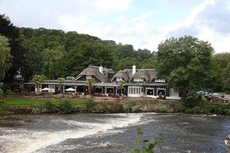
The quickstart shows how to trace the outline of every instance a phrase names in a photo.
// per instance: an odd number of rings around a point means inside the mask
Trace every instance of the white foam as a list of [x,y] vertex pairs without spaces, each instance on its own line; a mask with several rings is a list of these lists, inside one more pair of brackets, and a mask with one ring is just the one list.
[[[5,143],[3,149],[4,153],[30,153],[48,146],[60,143],[68,139],[75,138],[73,139],[99,134],[105,134],[105,135],[109,133],[113,134],[117,132],[123,132],[117,128],[121,128],[126,127],[136,123],[140,121],[142,116],[141,114],[120,114],[116,116],[115,114],[116,118],[109,118],[105,123],[81,122],[73,120],[68,120],[60,119],[52,122],[59,122],[66,123],[67,127],[70,125],[72,126],[76,126],[76,129],[71,130],[51,131],[31,131],[24,129],[4,129],[4,134],[0,136],[0,140]],[[53,129],[48,129],[51,130]]]

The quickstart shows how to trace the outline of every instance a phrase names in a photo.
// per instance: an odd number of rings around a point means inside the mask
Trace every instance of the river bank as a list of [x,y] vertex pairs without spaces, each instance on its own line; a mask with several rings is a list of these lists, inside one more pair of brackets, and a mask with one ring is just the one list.
[[177,100],[170,100],[148,99],[128,99],[122,100],[114,99],[116,100],[106,99],[92,99],[88,98],[84,104],[77,105],[73,105],[69,99],[61,99],[59,104],[53,103],[49,98],[44,104],[36,105],[26,105],[8,106],[6,105],[5,109],[4,114],[55,114],[53,113],[62,114],[87,113],[137,113],[145,112],[168,113],[179,113],[202,114],[213,114],[230,115],[230,104],[219,102],[202,102],[194,101],[185,103]]

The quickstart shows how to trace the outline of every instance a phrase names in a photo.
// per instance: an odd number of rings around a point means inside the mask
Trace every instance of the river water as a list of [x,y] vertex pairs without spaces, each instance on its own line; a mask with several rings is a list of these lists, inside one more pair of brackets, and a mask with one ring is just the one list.
[[140,127],[144,133],[143,138],[150,139],[162,132],[163,136],[162,149],[156,148],[156,152],[169,153],[225,153],[224,137],[230,133],[230,117],[226,116],[206,115],[171,114],[138,113],[131,114],[83,114],[61,115],[11,115],[3,116],[0,122],[0,152],[3,153],[126,153],[125,146],[138,146],[138,144],[131,143],[131,139],[136,137],[136,128]]

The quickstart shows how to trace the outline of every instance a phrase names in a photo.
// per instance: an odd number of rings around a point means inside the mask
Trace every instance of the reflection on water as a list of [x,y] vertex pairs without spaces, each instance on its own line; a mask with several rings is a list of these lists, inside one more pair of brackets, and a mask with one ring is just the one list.
[[79,153],[83,152],[92,153],[113,152],[118,153],[122,153],[126,152],[124,148],[126,146],[134,146],[134,144],[130,143],[130,140],[136,136],[136,128],[141,127],[144,132],[145,139],[150,139],[163,132],[163,149],[158,152],[171,153],[185,153],[189,152],[194,153],[198,153],[202,152],[207,153],[225,153],[224,137],[230,133],[230,118],[225,116],[190,115],[182,114],[165,114],[165,115],[150,113],[145,114],[83,114],[61,115],[16,115],[4,116],[0,123],[0,152],[5,153],[49,153],[58,152]]

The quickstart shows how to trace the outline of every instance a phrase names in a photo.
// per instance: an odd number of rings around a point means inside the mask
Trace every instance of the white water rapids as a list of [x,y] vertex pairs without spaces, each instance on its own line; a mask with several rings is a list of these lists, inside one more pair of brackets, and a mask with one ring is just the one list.
[[[57,116],[53,119],[51,119],[49,124],[53,127],[49,129],[39,129],[39,127],[29,130],[31,129],[20,127],[0,127],[0,133],[1,153],[28,153],[35,152],[40,149],[52,145],[57,144],[64,141],[68,139],[75,139],[99,134],[102,135],[108,133],[112,134],[115,133],[124,132],[123,130],[119,130],[119,128],[123,128],[131,125],[136,123],[140,121],[142,114],[116,114],[115,117],[112,114],[111,119],[107,114],[106,120],[102,118],[103,119],[94,119],[94,122],[90,122],[78,121],[78,117],[76,114],[74,120],[67,119]],[[58,128],[61,124],[62,128],[60,131]],[[24,125],[26,121],[21,121]],[[43,122],[39,120],[35,122]]]

